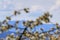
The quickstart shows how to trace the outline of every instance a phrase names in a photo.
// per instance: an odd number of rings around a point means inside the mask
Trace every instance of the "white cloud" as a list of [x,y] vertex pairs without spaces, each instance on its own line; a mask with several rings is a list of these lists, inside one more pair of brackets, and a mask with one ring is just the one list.
[[40,10],[44,11],[44,7],[43,7],[40,5],[32,5],[30,9],[30,11],[36,11]]
[[25,15],[22,16],[21,14],[20,16],[12,17],[12,20],[10,21],[22,20],[35,20],[36,18],[31,16]]
[[51,6],[49,10],[50,12],[53,16],[53,19],[52,17],[51,22],[56,23],[56,22],[60,24],[60,19],[59,21],[60,15],[60,0],[56,0],[55,4],[52,6]]
[[49,11],[52,11],[60,7],[60,0],[56,0],[56,1],[55,5],[52,6]]
[[[10,9],[9,4],[10,6],[12,2],[7,0],[3,0],[2,2],[1,0],[0,6],[0,10],[10,10],[9,7]],[[13,6],[12,5],[12,7],[13,7]]]
[[31,8],[31,11],[35,11],[39,9],[40,7],[41,9],[41,7],[37,5],[33,5]]
[[18,10],[22,8],[22,3],[13,3],[15,4],[14,7],[15,10]]

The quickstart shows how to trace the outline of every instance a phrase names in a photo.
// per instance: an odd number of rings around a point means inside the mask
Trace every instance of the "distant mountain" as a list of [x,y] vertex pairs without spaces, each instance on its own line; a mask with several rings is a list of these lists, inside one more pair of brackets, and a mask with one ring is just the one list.
[[4,38],[8,35],[14,32],[6,31],[8,32],[2,32],[4,33],[0,34],[0,38]]
[[[28,31],[33,32],[34,32],[38,31],[39,33],[43,31],[40,30],[41,27],[42,29],[43,27],[44,31],[48,31],[50,28],[54,27],[55,29],[55,25],[53,24],[42,24],[44,25],[39,25],[33,28],[32,31],[30,31],[30,28],[27,29]],[[16,32],[15,28],[12,28],[8,30],[9,31],[3,32],[1,35],[0,33],[0,38],[5,37],[9,34],[14,33]],[[22,21],[20,21],[18,25],[18,28],[20,28],[20,32],[24,32],[23,31],[25,27],[22,23],[24,22]],[[10,21],[8,22],[9,24],[14,26],[15,22],[16,21]]]

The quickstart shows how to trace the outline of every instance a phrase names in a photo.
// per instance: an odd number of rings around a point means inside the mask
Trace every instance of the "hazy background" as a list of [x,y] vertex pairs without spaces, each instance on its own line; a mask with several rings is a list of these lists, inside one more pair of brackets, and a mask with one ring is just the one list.
[[[30,14],[23,14],[26,12],[22,12],[22,14],[18,16],[14,17],[12,17],[12,20],[28,20],[29,19],[34,20],[45,12],[48,11],[52,14],[53,14],[53,18],[50,20],[55,23],[56,22],[60,23],[59,20],[60,22],[60,0],[0,0],[0,19],[1,21],[5,19],[6,16],[9,16],[13,14],[14,10],[17,10],[22,9],[27,7],[30,8]],[[17,17],[18,17],[18,18],[17,19]]]

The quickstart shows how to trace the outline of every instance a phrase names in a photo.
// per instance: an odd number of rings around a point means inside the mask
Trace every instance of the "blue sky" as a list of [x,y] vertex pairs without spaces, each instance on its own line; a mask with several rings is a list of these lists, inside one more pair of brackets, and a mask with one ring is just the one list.
[[[26,12],[22,12],[22,14],[18,16],[14,17],[12,17],[12,20],[27,20],[31,19],[29,20],[34,20],[45,12],[48,11],[52,14],[53,14],[53,18],[50,20],[54,23],[56,23],[56,22],[60,23],[59,21],[60,21],[59,17],[60,19],[60,0],[0,0],[0,19],[1,21],[4,20],[6,16],[9,16],[13,14],[14,10],[17,10],[22,9],[27,7],[30,8],[30,13],[28,14],[23,14]],[[17,19],[17,17],[18,17],[18,18]]]

